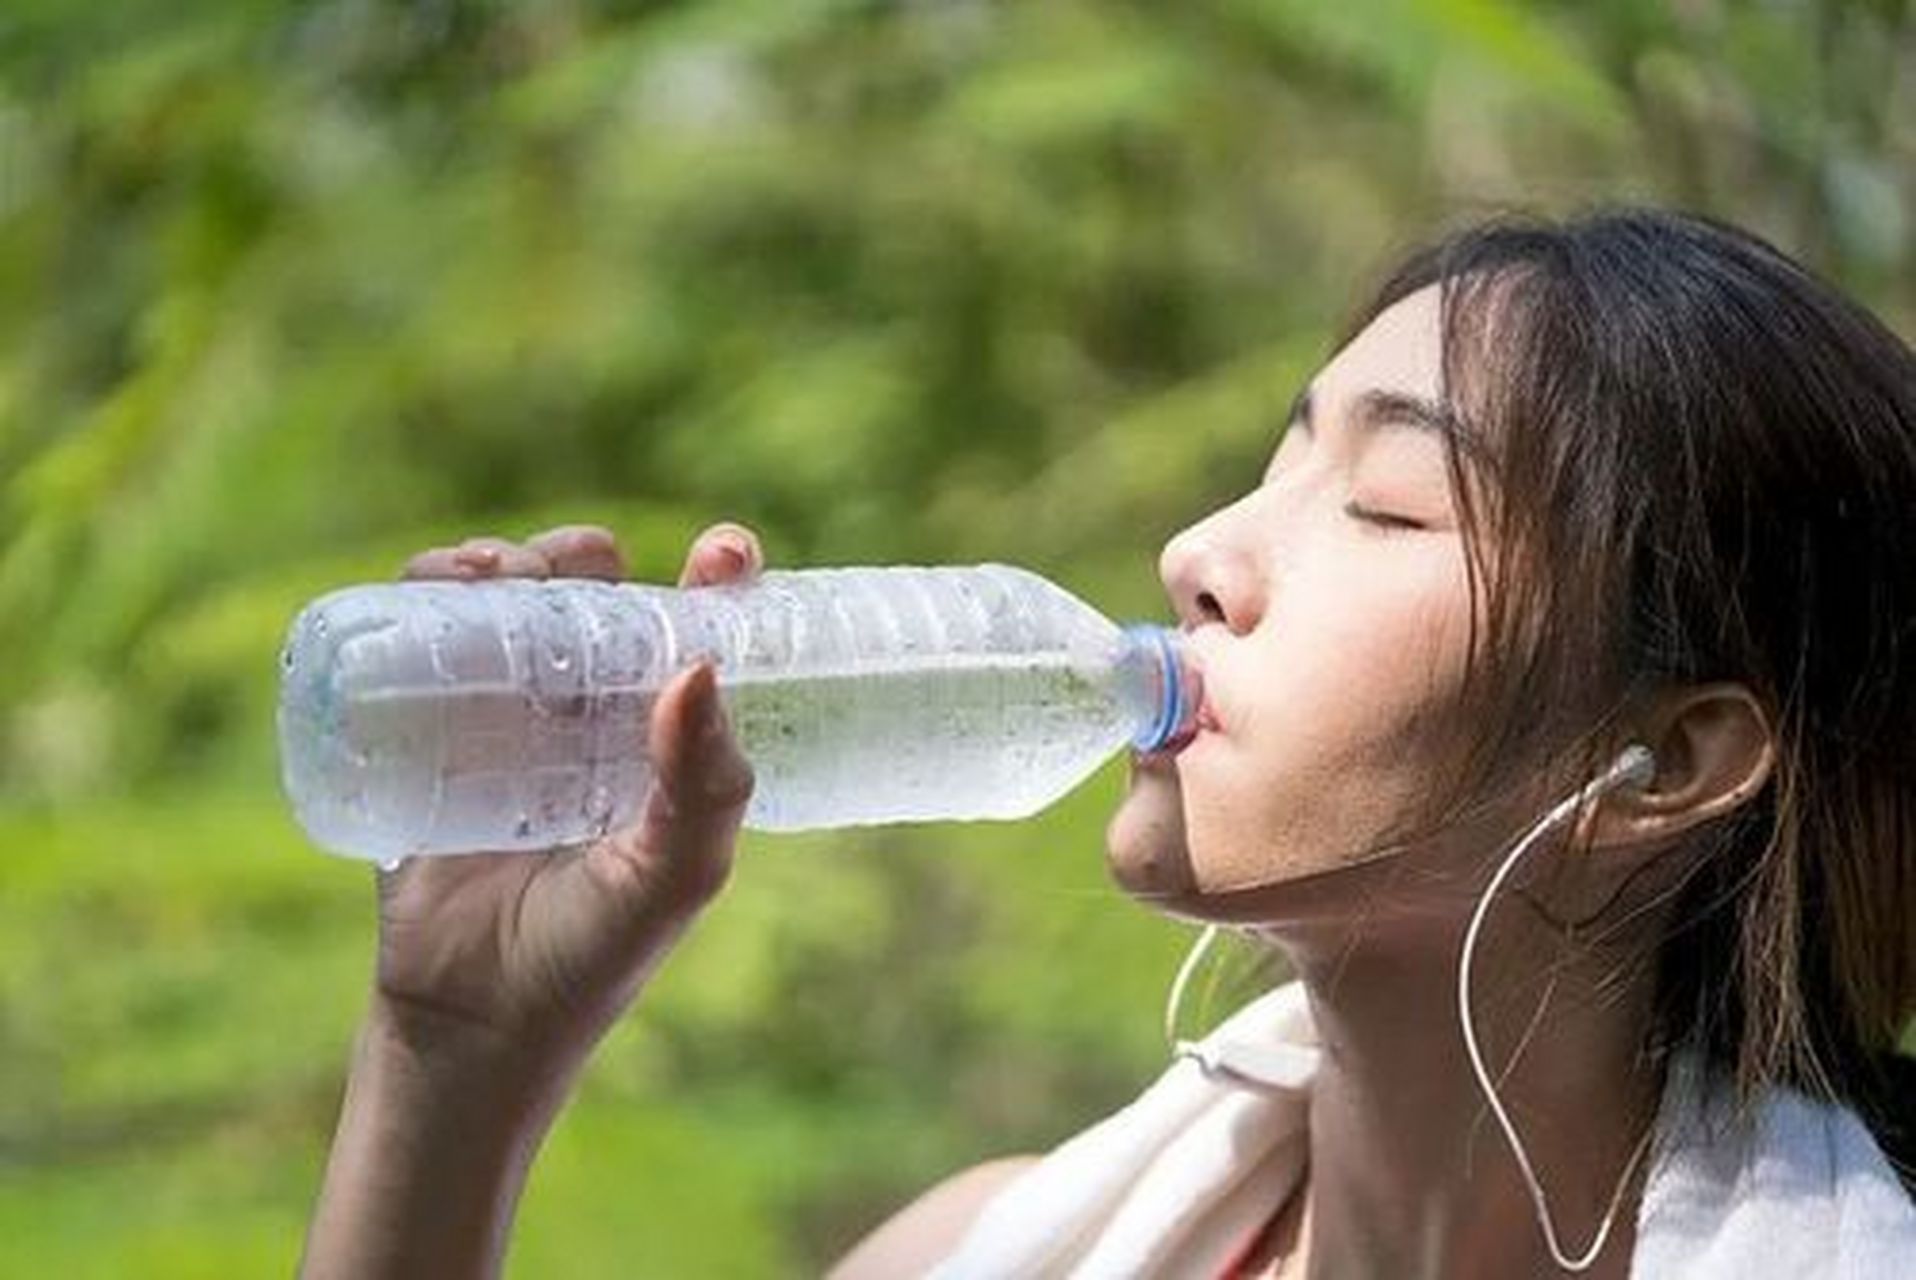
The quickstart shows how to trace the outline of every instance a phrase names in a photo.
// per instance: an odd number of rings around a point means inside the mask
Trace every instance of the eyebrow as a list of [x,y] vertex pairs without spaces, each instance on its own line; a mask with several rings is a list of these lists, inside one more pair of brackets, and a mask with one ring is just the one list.
[[[1454,441],[1463,455],[1482,462],[1485,452],[1479,439],[1447,406],[1410,393],[1374,389],[1360,394],[1352,406],[1350,421],[1352,429],[1359,434],[1368,435],[1391,429],[1408,429]],[[1297,428],[1311,435],[1315,434],[1313,388],[1306,385],[1293,401],[1287,417],[1286,430]]]

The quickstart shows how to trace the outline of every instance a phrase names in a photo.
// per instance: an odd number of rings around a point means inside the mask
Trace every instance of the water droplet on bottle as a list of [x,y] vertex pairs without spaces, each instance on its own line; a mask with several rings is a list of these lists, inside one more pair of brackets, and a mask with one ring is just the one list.
[[402,856],[384,860],[378,862],[378,867],[381,872],[390,873],[398,871],[402,866],[405,860]]
[[595,783],[588,796],[586,812],[588,824],[594,834],[603,834],[609,830],[614,806],[609,788],[604,783]]
[[280,659],[280,665],[282,672],[289,673],[294,669],[295,659],[293,649],[289,646],[281,650]]
[[549,655],[550,664],[555,671],[564,672],[570,668],[572,661],[571,655],[560,649],[553,649]]
[[532,828],[531,818],[528,813],[521,811],[517,816],[513,830],[514,837],[523,839],[530,836]]

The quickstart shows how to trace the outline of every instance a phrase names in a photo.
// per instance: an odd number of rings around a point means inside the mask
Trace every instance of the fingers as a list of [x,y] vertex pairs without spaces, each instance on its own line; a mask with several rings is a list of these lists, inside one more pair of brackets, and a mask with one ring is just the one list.
[[675,676],[659,695],[649,728],[648,751],[654,767],[654,782],[639,824],[599,843],[589,854],[614,870],[619,880],[645,894],[648,907],[678,912],[694,910],[715,895],[729,875],[735,841],[754,788],[754,774],[728,726],[712,664],[704,661]]
[[456,547],[435,547],[414,555],[406,562],[401,571],[401,577],[405,579],[437,579],[471,577],[472,573],[455,558]]
[[733,522],[722,522],[706,528],[695,540],[687,555],[678,583],[682,587],[712,585],[750,580],[763,570],[763,553],[757,536],[751,529]]
[[410,558],[401,573],[406,579],[445,578],[468,580],[499,577],[547,578],[553,575],[553,566],[537,550],[497,537],[474,537],[454,547],[433,548]]
[[501,538],[485,536],[471,538],[455,546],[433,548],[410,558],[401,575],[409,579],[445,578],[468,580],[498,577],[550,578],[558,577],[624,580],[625,565],[613,534],[599,526],[575,525],[559,527],[536,535],[521,544]]
[[553,576],[575,578],[593,578],[620,582],[626,577],[626,567],[614,535],[603,527],[591,525],[567,525],[550,530],[528,539],[527,548],[543,557]]
[[[626,566],[613,534],[599,526],[569,524],[535,535],[522,544],[491,536],[473,537],[455,546],[435,547],[412,557],[402,569],[402,578],[472,580],[501,577],[548,578],[592,578],[617,582],[626,578]],[[749,581],[763,570],[763,552],[757,535],[748,527],[729,521],[710,526],[699,535],[688,552],[677,584],[683,588]]]

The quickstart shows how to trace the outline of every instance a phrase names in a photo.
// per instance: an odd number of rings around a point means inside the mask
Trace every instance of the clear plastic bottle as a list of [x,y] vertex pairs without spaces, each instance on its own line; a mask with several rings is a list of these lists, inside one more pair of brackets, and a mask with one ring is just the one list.
[[323,848],[384,863],[421,854],[554,848],[593,838],[634,818],[651,782],[645,732],[654,698],[676,671],[702,657],[715,659],[721,697],[757,780],[745,825],[775,831],[911,820],[1025,817],[1069,791],[1119,748],[1160,749],[1189,735],[1199,703],[1198,674],[1176,633],[1154,625],[1121,628],[1044,577],[1006,565],[770,571],[748,584],[680,590],[582,580],[395,583],[348,588],[313,601],[294,622],[283,653],[279,725],[284,785],[303,828]]

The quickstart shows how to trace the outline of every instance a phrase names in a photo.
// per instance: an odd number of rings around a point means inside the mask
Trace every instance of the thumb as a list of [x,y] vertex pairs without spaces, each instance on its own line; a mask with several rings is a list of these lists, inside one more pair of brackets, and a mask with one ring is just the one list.
[[729,728],[712,663],[703,660],[668,683],[655,704],[648,730],[648,752],[654,776],[639,823],[600,842],[587,855],[619,864],[606,869],[640,888],[650,908],[697,909],[716,894],[728,878],[737,834],[754,788],[754,775]]

